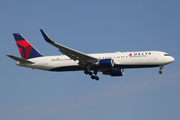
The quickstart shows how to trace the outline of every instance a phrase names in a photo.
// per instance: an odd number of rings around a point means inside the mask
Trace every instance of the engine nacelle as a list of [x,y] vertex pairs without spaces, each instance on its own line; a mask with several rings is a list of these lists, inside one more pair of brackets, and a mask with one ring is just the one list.
[[102,73],[105,75],[118,76],[123,76],[124,74],[124,69],[113,69],[105,71]]
[[101,61],[100,59],[98,63],[95,64],[101,67],[111,67],[109,68],[114,67],[114,60],[112,59],[101,59]]

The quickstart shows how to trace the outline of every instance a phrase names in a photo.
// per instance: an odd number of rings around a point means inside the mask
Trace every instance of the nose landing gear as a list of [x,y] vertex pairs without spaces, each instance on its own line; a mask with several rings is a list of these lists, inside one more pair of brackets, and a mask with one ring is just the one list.
[[158,67],[160,68],[159,73],[159,74],[163,74],[162,73],[163,66]]

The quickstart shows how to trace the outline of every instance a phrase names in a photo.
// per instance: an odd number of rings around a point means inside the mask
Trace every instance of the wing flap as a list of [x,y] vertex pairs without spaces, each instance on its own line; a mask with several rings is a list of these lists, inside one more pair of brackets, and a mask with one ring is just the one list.
[[72,49],[57,43],[56,43],[50,39],[46,33],[41,29],[40,30],[45,40],[52,45],[58,48],[60,52],[61,52],[69,57],[75,61],[77,60],[87,62],[85,63],[90,63],[97,62],[98,60],[98,59],[91,56],[87,55],[83,53]]

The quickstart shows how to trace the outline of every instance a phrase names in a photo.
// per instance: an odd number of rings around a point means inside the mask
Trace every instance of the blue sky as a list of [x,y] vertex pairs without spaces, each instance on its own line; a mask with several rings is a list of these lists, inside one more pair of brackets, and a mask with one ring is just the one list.
[[[179,61],[180,43],[179,41],[180,37],[180,1],[176,0],[169,1],[167,0],[151,0],[147,1],[141,0],[128,0],[124,1],[114,0],[100,0],[96,1],[92,0],[87,1],[77,0],[54,0],[56,1],[44,0],[33,1],[31,0],[8,0],[4,1],[0,0],[0,38],[1,42],[0,47],[0,54],[1,58],[0,69],[0,120],[37,120],[42,119],[47,120],[51,119],[76,120],[90,120],[94,119],[103,120],[107,120],[112,119],[117,120],[121,119],[126,120],[157,120],[161,119],[166,120],[179,120],[180,118],[180,65]],[[175,58],[174,62],[164,67],[162,76],[158,74],[159,68],[139,69],[125,69],[125,75],[122,77],[115,77],[105,76],[99,73],[100,81],[93,81],[81,71],[79,72],[50,72],[30,69],[16,66],[14,61],[5,55],[10,54],[20,57],[18,50],[13,37],[11,33],[20,33],[37,49],[44,55],[57,55],[61,54],[58,50],[44,41],[39,29],[44,29],[53,40],[59,43],[85,53],[101,53],[105,52],[128,51],[155,50],[167,52]]]

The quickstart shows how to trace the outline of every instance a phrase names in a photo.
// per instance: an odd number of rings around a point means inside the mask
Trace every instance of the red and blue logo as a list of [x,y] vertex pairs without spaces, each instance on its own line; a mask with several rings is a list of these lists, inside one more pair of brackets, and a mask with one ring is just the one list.
[[28,59],[30,54],[33,47],[25,40],[19,40],[21,41],[16,41],[18,48],[22,58],[24,59]]
[[14,33],[16,34],[13,34],[16,41],[16,43],[17,45],[22,58],[24,59],[28,59],[42,56],[38,51],[34,49],[32,45],[19,34],[18,33]]

